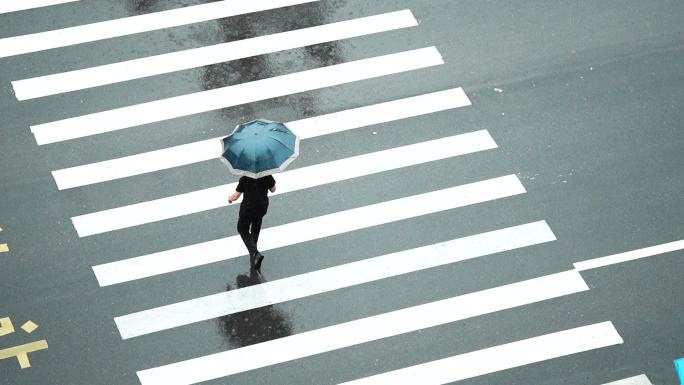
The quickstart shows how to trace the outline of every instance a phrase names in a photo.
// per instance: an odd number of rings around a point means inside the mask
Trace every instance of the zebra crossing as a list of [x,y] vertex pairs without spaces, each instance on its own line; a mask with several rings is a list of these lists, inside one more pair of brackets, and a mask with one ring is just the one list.
[[[308,139],[374,125],[467,106],[471,104],[461,87],[377,104],[350,109],[324,115],[287,122],[288,126],[295,130],[302,139]],[[215,159],[220,156],[221,149],[220,142],[221,137],[201,141],[114,159],[53,171],[52,174],[59,189],[68,189],[162,170]]]
[[[515,175],[506,176],[380,203],[333,213],[261,230],[264,241],[260,240],[259,250],[266,251],[344,233],[474,204],[524,193],[524,188]],[[230,237],[158,252],[93,267],[101,286],[125,282],[244,256],[243,244],[238,234]]]
[[[35,52],[102,40],[194,23],[274,9],[319,1],[320,0],[262,0],[247,2],[233,2],[221,1],[161,12],[153,13],[48,31],[0,39],[0,58]],[[46,5],[51,5],[81,0],[64,1],[60,0],[10,0],[4,11],[21,10]]]
[[547,224],[542,221],[457,239],[450,241],[363,260],[248,287],[144,311],[115,318],[117,325],[124,339],[204,320],[322,293],[351,286],[479,257],[530,246],[555,240],[554,236]]
[[496,371],[590,350],[622,343],[622,339],[610,322],[606,322],[558,332],[464,354],[426,363],[349,382],[344,384],[413,384],[418,382],[428,384],[442,384],[461,380]]
[[241,84],[164,99],[31,126],[31,130],[39,145],[54,143],[105,133],[162,121],[245,104],[291,94],[314,90],[327,87],[444,64],[441,57],[435,46],[334,65],[315,69]]
[[317,44],[399,29],[417,26],[418,22],[408,10],[394,12],[291,31],[176,52],[84,69],[11,82],[18,100],[25,100],[84,89],[156,75],[189,69],[208,65]]
[[[340,323],[260,343],[153,367],[136,368],[140,384],[192,384],[229,376],[485,315],[591,290],[579,272],[599,265],[586,264],[574,269]],[[114,308],[112,317],[122,339],[127,340],[215,318],[313,296],[469,260],[553,242],[557,238],[544,219],[498,229],[270,281],[264,283],[119,315]],[[352,61],[194,93],[37,124],[29,127],[39,147],[135,128],[145,130],[140,126],[289,95],[421,70],[445,64],[437,46],[427,47]],[[311,45],[421,26],[410,9],[392,12],[128,61],[12,81],[16,98],[21,101],[45,97]],[[527,194],[525,187],[515,173],[343,210],[263,229],[259,248],[263,251],[274,250],[452,210]],[[624,343],[616,327],[608,320],[431,361],[346,382],[350,384],[443,384]],[[467,155],[500,150],[488,130],[480,130],[288,170],[280,175],[277,195],[292,194],[330,184]],[[177,26],[316,2],[312,0],[271,0],[236,2],[228,0],[22,36],[0,39],[0,57],[25,54]],[[292,121],[287,124],[304,139],[327,135],[351,135],[358,129],[444,111],[453,113],[472,104],[465,91],[457,87]],[[144,225],[228,206],[226,197],[236,186],[232,183],[164,197],[152,196],[141,202],[71,216],[73,226],[80,239],[135,227],[145,232]],[[200,141],[51,171],[58,190],[83,188],[192,164],[214,161],[221,153],[218,136]],[[240,236],[235,235],[91,266],[101,289],[243,257],[245,252]],[[0,13],[57,3],[61,1],[23,2],[25,8],[0,7]],[[644,375],[613,384],[649,384]]]
[[[280,174],[280,179],[285,182],[286,187],[273,194],[277,195],[351,179],[357,177],[425,163],[495,148],[496,145],[485,130],[431,141],[409,145],[382,151],[305,167]],[[222,207],[229,205],[224,198],[236,188],[236,182],[206,189],[102,211],[82,215],[72,218],[73,224],[80,236],[86,236],[145,224]]]
[[[463,296],[403,309],[368,318],[353,321],[245,347],[139,372],[139,376],[143,384],[181,383],[195,383],[242,372],[320,353],[423,329],[513,307],[520,306],[557,296],[579,292],[588,288],[577,272],[571,271],[566,275],[545,277],[535,280],[505,286]],[[614,343],[620,343],[621,340],[614,329],[610,327],[612,334],[604,332],[594,335],[611,336]]]

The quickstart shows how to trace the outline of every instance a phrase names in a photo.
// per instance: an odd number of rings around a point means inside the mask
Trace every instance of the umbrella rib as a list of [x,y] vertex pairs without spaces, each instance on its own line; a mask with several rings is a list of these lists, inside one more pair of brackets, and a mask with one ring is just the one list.
[[289,150],[293,150],[292,149],[288,147],[288,145],[283,142],[278,138],[273,136],[269,137],[274,140],[280,144],[284,147]]
[[255,146],[252,146],[253,154],[253,163],[250,165],[252,166],[250,171],[256,173],[258,169],[257,165],[258,159],[259,161],[257,150]]

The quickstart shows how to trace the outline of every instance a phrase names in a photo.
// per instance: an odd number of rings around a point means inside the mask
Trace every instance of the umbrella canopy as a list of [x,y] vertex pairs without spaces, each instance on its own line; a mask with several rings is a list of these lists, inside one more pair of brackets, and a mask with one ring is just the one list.
[[257,119],[249,122],[237,125],[232,134],[222,140],[223,150],[221,159],[232,174],[257,178],[283,171],[299,154],[299,146],[300,138],[296,135],[283,123],[261,119]]

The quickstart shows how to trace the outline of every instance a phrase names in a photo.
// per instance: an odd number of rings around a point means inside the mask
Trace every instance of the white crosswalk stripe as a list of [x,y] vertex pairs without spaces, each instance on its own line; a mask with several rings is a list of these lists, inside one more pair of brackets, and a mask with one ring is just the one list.
[[[260,238],[260,250],[266,251],[273,249],[411,218],[525,193],[525,189],[515,175],[501,177],[397,199],[380,203],[321,216],[262,230]],[[93,269],[101,286],[106,286],[213,263],[239,257],[245,255],[245,250],[239,235],[146,255],[101,265],[94,266]]]
[[637,376],[617,381],[604,384],[605,385],[653,385],[650,381],[647,376],[642,374],[642,375]]
[[[290,122],[286,124],[303,139],[338,133],[359,128],[471,105],[470,101],[461,87],[446,90],[342,111]],[[219,158],[222,148],[220,141],[221,137],[210,139],[130,156],[53,171],[52,174],[59,189],[68,189],[172,168]]]
[[[142,385],[171,384],[193,384],[309,356],[453,322],[584,291],[589,289],[578,272],[569,271],[447,299],[298,334],[262,343],[137,372]],[[616,332],[607,327],[602,326],[599,333],[591,333],[590,341],[600,335],[609,336],[608,340],[614,343],[619,339]]]
[[[283,172],[278,177],[281,188],[271,195],[277,195],[374,174],[382,172],[496,148],[496,144],[486,130],[458,135],[377,152],[329,162]],[[230,205],[225,198],[235,190],[237,182],[206,189],[74,217],[72,219],[74,226],[81,237],[108,232],[213,209]]]
[[200,113],[268,99],[295,93],[307,91],[439,65],[443,63],[442,57],[435,47],[429,47],[334,65],[201,92],[159,100],[32,126],[31,129],[38,144],[41,145],[74,139]]
[[346,264],[287,278],[156,308],[115,318],[121,336],[126,339],[222,316],[356,285],[438,266],[556,240],[555,236],[544,221],[536,222],[480,234]]
[[[80,0],[3,0],[0,3],[0,14],[19,11],[26,10],[43,7],[74,2],[78,1]],[[0,58],[2,55],[2,51],[0,48]]]
[[649,257],[661,254],[684,249],[684,239],[676,241],[670,242],[663,244],[630,251],[589,260],[574,263],[574,267],[579,271],[594,269],[611,265]]
[[25,100],[115,83],[218,63],[300,47],[388,31],[395,29],[417,26],[417,22],[409,10],[401,11],[340,22],[243,40],[165,54],[95,67],[26,79],[11,82],[18,100]]
[[611,322],[605,322],[545,335],[447,358],[345,383],[342,385],[362,385],[381,384],[412,385],[418,383],[428,385],[440,385],[475,377],[490,373],[586,351],[624,343],[622,339]]
[[319,0],[253,0],[246,2],[238,2],[227,0],[221,1],[148,14],[118,19],[48,31],[0,39],[0,58],[40,51],[118,37],[211,20],[300,4],[311,3]]

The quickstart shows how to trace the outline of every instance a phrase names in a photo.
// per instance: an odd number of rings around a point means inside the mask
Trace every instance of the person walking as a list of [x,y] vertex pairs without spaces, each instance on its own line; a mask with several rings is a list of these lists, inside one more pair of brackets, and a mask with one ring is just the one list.
[[268,175],[257,179],[245,176],[241,177],[234,193],[229,196],[228,200],[230,205],[244,194],[244,198],[240,205],[237,229],[250,255],[250,266],[257,271],[260,270],[264,257],[259,251],[257,245],[263,217],[267,214],[269,202],[268,192],[274,193],[276,190],[276,181],[272,175]]
[[283,123],[264,119],[256,119],[250,122],[238,124],[230,135],[221,140],[222,152],[220,159],[228,168],[231,174],[240,176],[235,192],[228,197],[229,204],[235,201],[245,194],[240,207],[237,229],[249,253],[251,267],[259,273],[264,256],[259,252],[257,245],[263,217],[267,214],[269,201],[267,193],[276,191],[276,182],[272,175],[282,171],[299,156],[300,138]]

